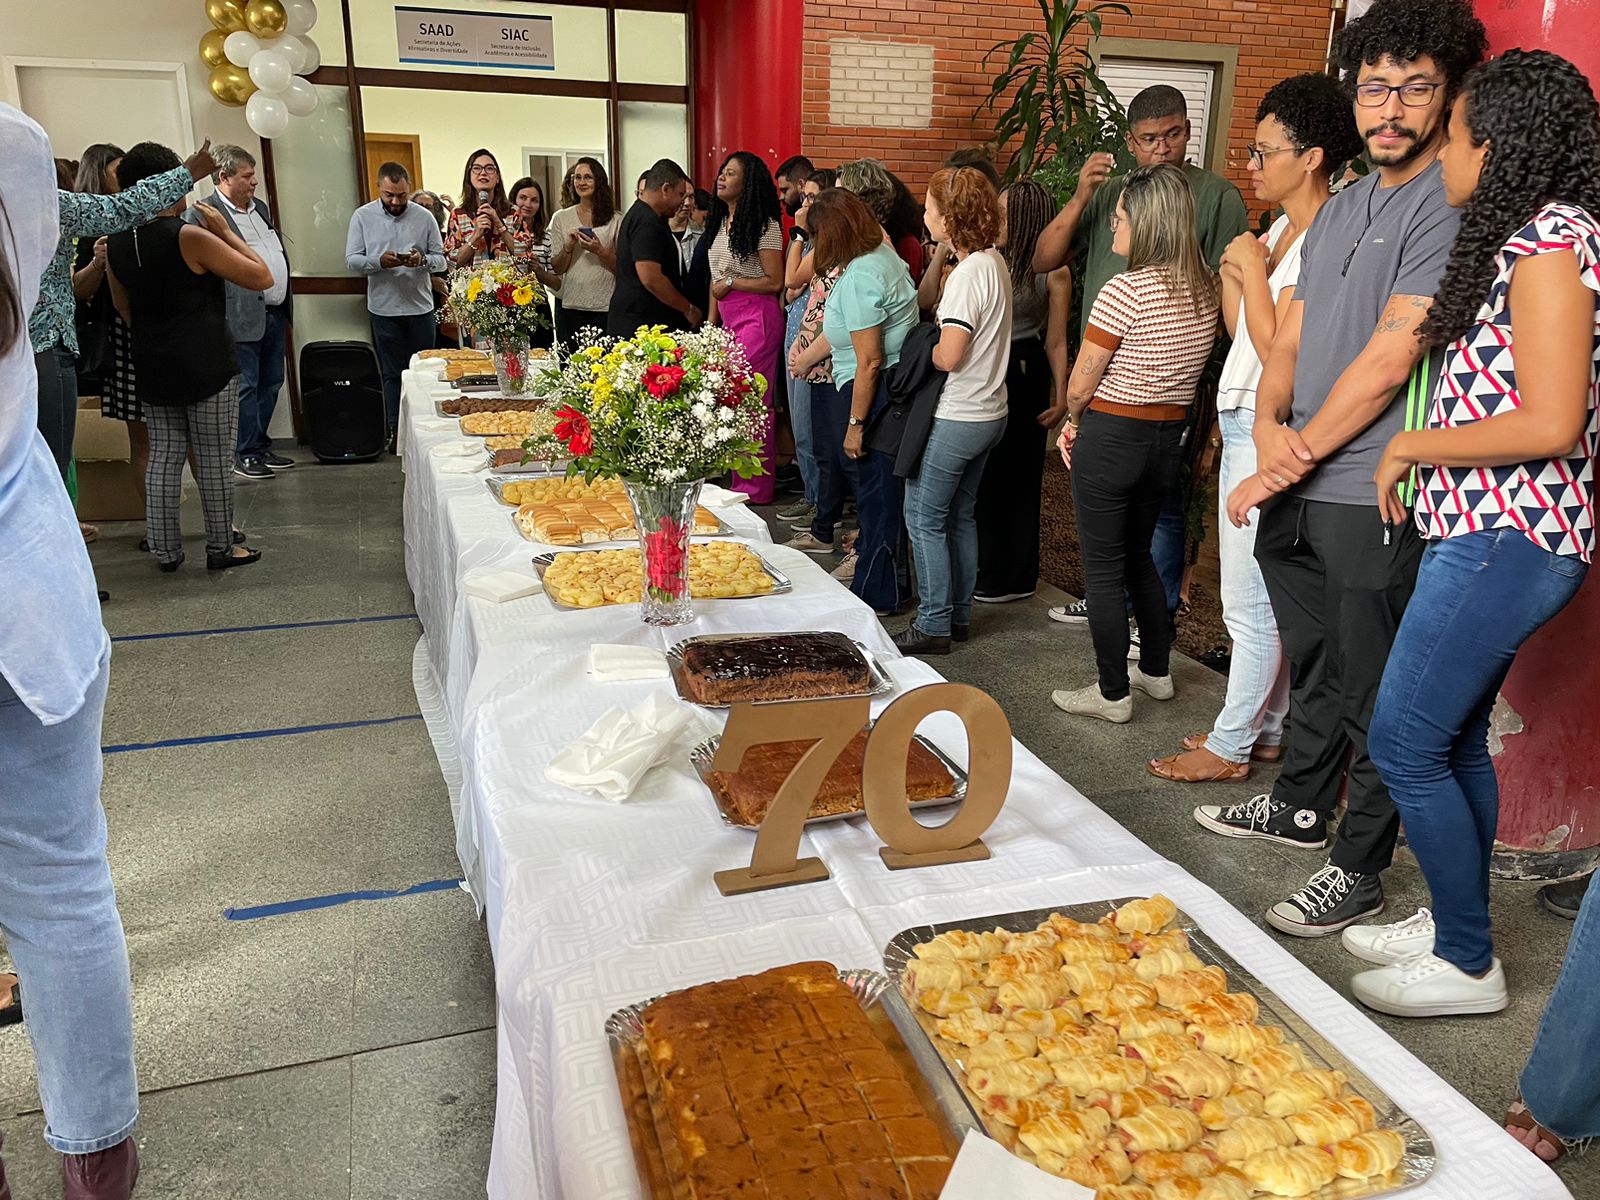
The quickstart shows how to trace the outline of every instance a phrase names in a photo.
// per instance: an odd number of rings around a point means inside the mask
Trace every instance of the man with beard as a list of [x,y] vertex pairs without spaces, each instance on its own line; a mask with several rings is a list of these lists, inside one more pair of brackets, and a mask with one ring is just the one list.
[[1425,421],[1436,373],[1417,335],[1449,259],[1459,214],[1446,204],[1438,157],[1453,95],[1487,50],[1486,32],[1467,0],[1381,0],[1342,32],[1337,49],[1374,173],[1332,196],[1305,236],[1302,270],[1293,302],[1266,364],[1257,396],[1258,472],[1228,497],[1229,518],[1242,525],[1260,505],[1256,550],[1292,671],[1290,740],[1274,790],[1241,805],[1196,808],[1195,820],[1216,833],[1314,850],[1329,844],[1328,828],[1346,779],[1348,808],[1326,864],[1306,886],[1266,912],[1266,921],[1285,934],[1323,937],[1384,909],[1380,873],[1391,863],[1399,822],[1392,802],[1367,752],[1367,731],[1387,656],[1415,581],[1424,545],[1411,522],[1389,527],[1380,516],[1373,476],[1383,448],[1396,432]]

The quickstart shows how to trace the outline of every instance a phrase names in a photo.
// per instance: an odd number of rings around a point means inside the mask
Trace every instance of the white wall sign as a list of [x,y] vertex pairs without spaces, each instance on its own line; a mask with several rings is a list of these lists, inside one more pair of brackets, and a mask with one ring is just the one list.
[[528,16],[396,6],[395,11],[399,62],[540,70],[555,70],[553,20],[551,16]]

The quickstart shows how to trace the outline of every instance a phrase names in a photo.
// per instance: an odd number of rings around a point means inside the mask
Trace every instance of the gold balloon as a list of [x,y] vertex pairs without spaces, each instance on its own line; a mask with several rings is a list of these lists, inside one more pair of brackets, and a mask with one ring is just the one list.
[[226,62],[211,71],[208,81],[208,87],[212,95],[222,104],[232,107],[242,107],[257,88],[250,80],[247,69]]
[[228,63],[222,46],[228,34],[220,29],[212,28],[201,37],[199,44],[199,57],[209,70]]
[[205,0],[204,9],[207,17],[215,28],[225,33],[237,31],[245,28],[245,0]]
[[287,15],[281,0],[249,0],[244,11],[245,24],[250,32],[263,39],[269,39],[283,33],[287,27]]

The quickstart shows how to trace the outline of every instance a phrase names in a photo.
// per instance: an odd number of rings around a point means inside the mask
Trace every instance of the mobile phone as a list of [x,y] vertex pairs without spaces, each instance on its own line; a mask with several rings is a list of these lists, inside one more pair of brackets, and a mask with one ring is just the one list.
[[595,234],[593,229],[589,227],[579,227],[578,232],[585,237],[591,239],[595,239]]

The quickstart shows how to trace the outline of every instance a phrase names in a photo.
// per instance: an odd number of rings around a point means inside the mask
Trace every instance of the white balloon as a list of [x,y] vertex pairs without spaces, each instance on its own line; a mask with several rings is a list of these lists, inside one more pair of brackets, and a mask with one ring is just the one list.
[[260,91],[274,94],[283,92],[294,75],[289,56],[279,49],[274,47],[261,50],[250,59],[248,70],[251,80]]
[[290,119],[290,112],[284,100],[261,91],[251,95],[245,106],[247,124],[259,137],[270,138],[279,136],[287,130]]
[[301,74],[310,74],[317,70],[321,64],[320,49],[314,39],[307,35],[299,35],[298,40],[306,50],[307,58],[304,68],[296,73]]
[[227,36],[224,42],[224,53],[230,63],[239,67],[248,67],[253,57],[263,49],[263,44],[256,36],[245,30],[237,30]]
[[306,64],[311,60],[304,39],[292,34],[285,33],[273,42],[272,48],[281,51],[288,59],[292,73],[297,75],[305,73],[307,69]]
[[284,6],[287,18],[286,33],[294,35],[303,35],[315,25],[318,15],[315,0],[285,0]]
[[311,115],[317,107],[320,97],[314,85],[299,77],[291,79],[283,98],[284,102],[293,116],[302,117]]

